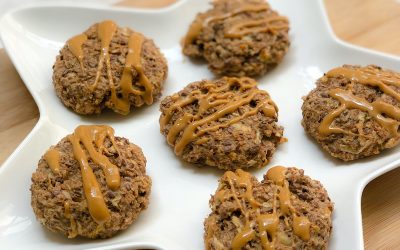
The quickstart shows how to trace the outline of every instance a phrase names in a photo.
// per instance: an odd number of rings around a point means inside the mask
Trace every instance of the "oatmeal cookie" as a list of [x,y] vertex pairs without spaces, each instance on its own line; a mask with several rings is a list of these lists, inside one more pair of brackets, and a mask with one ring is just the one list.
[[347,161],[358,159],[378,154],[385,149],[395,147],[400,141],[399,127],[400,123],[400,74],[371,65],[365,67],[345,65],[341,67],[332,69],[316,82],[317,87],[304,98],[302,109],[303,117],[302,124],[306,131],[331,155],[342,160]]
[[60,52],[53,67],[53,82],[57,96],[62,100],[63,104],[79,114],[99,114],[106,107],[125,115],[129,113],[132,107],[139,107],[145,104],[150,105],[160,96],[163,85],[167,75],[167,62],[163,55],[153,41],[143,35],[128,28],[119,28],[111,19],[93,25],[83,33],[69,39]]
[[214,81],[205,80],[192,83],[187,86],[181,91],[165,98],[161,103],[160,109],[162,113],[160,119],[160,125],[161,133],[167,138],[167,142],[173,147],[176,154],[188,162],[211,166],[223,169],[231,169],[257,167],[264,167],[271,158],[277,146],[283,141],[283,128],[277,124],[279,110],[266,91],[258,89],[256,81],[250,78],[233,78],[225,77]]
[[151,187],[151,180],[145,171],[146,160],[140,148],[121,137],[114,137],[114,132],[112,128],[107,126],[78,126],[74,133],[65,137],[56,145],[50,148],[39,161],[37,169],[32,175],[31,196],[31,204],[38,221],[49,230],[63,234],[70,238],[81,236],[89,238],[107,238],[126,228],[135,221],[141,211],[148,206]]
[[326,191],[319,181],[313,180],[303,174],[303,170],[278,166],[271,168],[260,182],[252,175],[242,170],[228,171],[221,177],[218,188],[210,200],[211,213],[205,220],[204,224],[205,230],[204,239],[206,249],[214,250],[227,249],[327,249],[332,227],[332,217],[333,205]]
[[183,53],[189,57],[198,58],[203,58],[208,62],[210,70],[218,75],[225,76],[257,76],[262,75],[269,71],[281,62],[290,45],[288,34],[289,28],[289,23],[287,18],[280,15],[275,11],[271,9],[268,3],[263,0],[217,0],[212,2],[213,8],[203,13],[199,13],[196,17],[183,40]]

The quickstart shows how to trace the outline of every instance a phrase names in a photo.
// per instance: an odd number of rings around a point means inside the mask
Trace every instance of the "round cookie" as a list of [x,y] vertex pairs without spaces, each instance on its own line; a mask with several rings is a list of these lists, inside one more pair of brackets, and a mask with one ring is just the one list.
[[50,148],[38,163],[38,167],[32,176],[31,195],[31,204],[34,212],[39,222],[51,231],[61,233],[71,238],[79,236],[90,238],[107,238],[126,228],[135,221],[141,211],[148,207],[151,188],[151,180],[145,171],[146,160],[140,148],[121,137],[114,137],[112,128],[107,126],[78,126],[72,135],[68,135],[56,145]]
[[187,162],[216,167],[222,169],[231,169],[257,167],[264,167],[271,158],[278,144],[284,141],[283,137],[283,128],[277,124],[278,114],[278,109],[267,92],[257,88],[257,82],[250,78],[231,78],[226,77],[213,81],[204,80],[192,83],[185,87],[182,91],[167,97],[161,102],[160,109],[162,113],[160,117],[160,131],[167,138],[167,142],[174,148],[175,153]]
[[212,2],[213,8],[203,13],[199,13],[191,24],[187,33],[183,40],[183,53],[188,56],[196,58],[203,58],[208,62],[210,70],[218,75],[227,76],[256,76],[264,74],[279,64],[288,50],[290,43],[288,36],[289,27],[289,23],[286,17],[280,16],[276,11],[272,10],[267,2],[263,0],[218,0]]
[[332,69],[316,82],[317,87],[304,98],[302,109],[303,117],[302,124],[306,131],[332,156],[347,161],[378,154],[385,149],[394,147],[399,143],[400,135],[399,131],[400,119],[400,74],[371,65],[365,67],[345,65],[341,67]]
[[205,230],[204,239],[206,249],[327,249],[332,227],[332,218],[333,205],[326,191],[319,181],[313,180],[303,174],[303,170],[294,168],[274,167],[267,172],[262,181],[258,182],[254,176],[242,170],[236,170],[236,172],[227,171],[220,179],[218,188],[210,200],[210,206],[212,211],[205,220],[204,225]]
[[163,85],[167,75],[167,61],[152,40],[128,28],[120,28],[113,21],[107,20],[93,25],[83,33],[68,40],[66,44],[60,51],[53,68],[53,82],[57,95],[65,105],[81,115],[98,114],[106,107],[125,115],[129,113],[132,107],[139,107],[145,104],[150,105],[160,96]]

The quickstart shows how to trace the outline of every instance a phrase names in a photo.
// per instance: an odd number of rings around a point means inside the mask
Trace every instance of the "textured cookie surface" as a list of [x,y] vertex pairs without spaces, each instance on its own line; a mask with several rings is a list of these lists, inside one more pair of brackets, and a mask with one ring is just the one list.
[[302,170],[294,168],[272,167],[260,182],[250,174],[242,170],[228,171],[221,177],[217,191],[210,201],[211,213],[204,222],[205,231],[204,238],[206,249],[260,249],[327,249],[332,227],[332,218],[333,205],[321,183],[304,175]]
[[378,154],[384,149],[396,146],[399,142],[400,136],[399,132],[400,118],[400,74],[372,65],[364,67],[359,66],[343,65],[345,66],[333,69],[317,81],[316,88],[306,96],[302,107],[303,117],[302,124],[306,131],[331,155],[343,160],[348,161]]
[[271,9],[268,3],[263,0],[218,0],[212,2],[213,8],[203,13],[199,13],[191,25],[183,41],[183,53],[188,56],[196,58],[203,58],[208,62],[210,70],[219,75],[226,76],[254,76],[261,75],[272,69],[282,60],[288,49],[290,44],[288,36],[289,25],[287,18],[281,16],[275,11]]
[[128,28],[121,28],[111,21],[104,21],[95,24],[83,33],[68,40],[66,44],[60,51],[53,68],[53,82],[57,95],[65,105],[80,114],[98,114],[106,107],[122,114],[128,114],[132,107],[139,107],[145,104],[150,105],[160,96],[163,85],[167,75],[167,64],[165,58],[152,40],[145,37],[141,34]]
[[276,123],[278,118],[278,109],[266,91],[258,89],[254,80],[249,78],[225,78],[213,81],[205,80],[189,84],[181,91],[165,98],[161,103],[160,109],[162,113],[160,119],[160,125],[161,133],[166,136],[168,143],[173,146],[176,154],[188,162],[212,166],[222,169],[233,169],[265,166],[272,156],[278,144],[282,142],[283,128]]
[[51,231],[61,233],[71,238],[79,236],[90,238],[107,238],[128,227],[148,205],[151,186],[151,180],[145,170],[146,160],[140,148],[122,137],[114,137],[112,128],[103,126],[79,126],[74,133],[62,139],[59,143],[48,150],[38,163],[38,167],[32,176],[31,195],[31,204],[38,221]]

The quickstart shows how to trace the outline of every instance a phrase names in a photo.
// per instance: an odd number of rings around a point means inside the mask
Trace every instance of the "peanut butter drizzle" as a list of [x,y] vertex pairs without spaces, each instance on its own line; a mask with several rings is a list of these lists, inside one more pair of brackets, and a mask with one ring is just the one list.
[[236,174],[230,171],[228,171],[225,175],[229,180],[231,186],[234,190],[234,183],[235,183],[241,188],[247,189],[245,190],[244,196],[245,200],[247,200],[253,208],[257,208],[257,207],[261,206],[261,204],[257,202],[253,196],[253,186],[251,181],[251,177],[252,178],[250,174],[240,169],[236,171]]
[[284,181],[286,177],[285,176],[286,168],[282,166],[276,166],[268,170],[267,175],[266,173],[267,179],[273,180],[272,181],[279,185],[283,185],[283,181]]
[[116,148],[114,140],[113,129],[108,126],[87,126],[81,125],[76,128],[74,133],[67,138],[72,142],[74,156],[80,165],[85,196],[87,200],[89,212],[95,221],[100,224],[110,219],[110,214],[101,192],[101,190],[91,167],[90,167],[86,153],[81,144],[84,146],[89,155],[91,160],[102,167],[108,187],[113,190],[117,190],[120,185],[120,177],[118,167],[112,164],[107,157],[102,154],[102,149],[96,150],[93,144],[98,145],[103,145],[106,137],[110,139],[115,148]]
[[[268,250],[273,250],[275,245],[279,224],[279,218],[281,215],[286,216],[292,216],[292,221],[293,233],[305,241],[310,240],[310,223],[307,217],[303,216],[298,216],[295,208],[291,205],[290,198],[291,193],[289,189],[289,184],[286,178],[286,168],[280,166],[271,168],[268,172],[266,176],[278,186],[279,193],[273,197],[273,208],[272,213],[264,214],[260,213],[261,204],[254,198],[253,191],[252,178],[250,174],[239,169],[235,172],[227,171],[222,178],[227,180],[230,189],[226,190],[223,189],[224,185],[221,181],[219,188],[213,198],[220,201],[231,199],[233,197],[242,212],[245,220],[244,225],[235,236],[231,244],[232,249],[242,249],[249,241],[253,240],[258,236],[260,239],[263,249]],[[249,220],[252,213],[255,219],[255,224]],[[279,200],[280,214],[278,214],[277,207],[277,200]],[[245,189],[244,193],[239,192],[236,188]],[[257,224],[259,234],[257,234],[254,228]],[[250,208],[247,208],[246,203],[250,204]]]
[[245,192],[243,196],[244,201],[248,201],[252,208],[256,209],[262,205],[257,202],[253,196],[253,188],[251,180],[251,175],[248,173],[239,169],[235,172],[227,171],[224,175],[228,180],[228,182],[231,188],[232,194],[229,195],[229,197],[233,196],[240,208],[245,217],[246,222],[244,226],[241,231],[239,231],[232,241],[232,250],[240,250],[248,242],[255,238],[256,234],[252,227],[249,216],[250,216],[249,211],[247,211],[245,203],[244,206],[239,198],[242,198],[237,194],[240,193],[236,191],[235,184],[240,188],[244,188]]
[[[248,104],[252,101],[256,94],[263,92],[255,88],[256,82],[248,78],[231,78],[230,82],[226,85],[216,88],[215,85],[205,85],[208,92],[204,94],[199,91],[194,91],[186,98],[176,103],[169,108],[160,119],[161,129],[164,129],[166,125],[172,117],[174,111],[197,101],[199,106],[197,114],[193,115],[189,114],[185,114],[180,118],[176,120],[170,129],[167,136],[167,140],[170,145],[175,145],[175,154],[181,155],[185,147],[190,143],[194,141],[200,136],[206,133],[218,130],[218,129],[227,127],[247,117],[255,114],[261,110],[266,116],[273,117],[277,117],[277,108],[271,99],[267,99],[259,103],[254,107],[239,116],[232,118],[225,122],[212,126],[205,126],[208,124],[232,113],[242,106]],[[239,84],[239,90],[243,93],[237,97],[232,98],[231,93],[225,91],[236,84]],[[214,113],[204,116],[209,109],[217,107],[217,109]],[[177,140],[177,136],[182,133],[181,137]],[[248,84],[243,80],[249,80]]]
[[[118,98],[114,85],[111,86],[111,100],[114,104],[116,109],[120,113],[125,115],[129,113],[130,107],[129,95],[132,94],[138,95],[142,95],[146,104],[150,105],[153,101],[153,86],[148,79],[144,73],[141,63],[141,53],[143,41],[144,40],[142,35],[138,33],[134,33],[129,37],[128,46],[128,53],[126,57],[125,65],[121,79],[119,84],[121,89],[122,94],[122,98]],[[145,91],[143,91],[132,87],[133,77],[133,72],[132,67],[136,70],[138,74],[139,84],[145,88]]]
[[143,36],[141,34],[137,33],[133,33],[130,38],[131,44],[130,42],[130,47],[133,51],[134,55],[133,53],[132,65],[136,70],[138,74],[139,78],[139,82],[145,89],[143,96],[145,103],[149,105],[153,103],[153,86],[148,79],[144,73],[143,67],[141,63],[141,55],[142,47],[144,40]]
[[[279,219],[275,212],[272,214],[262,214],[258,215],[257,219],[261,242],[263,249],[268,250],[272,250],[274,249],[274,245],[277,229],[278,231]],[[269,242],[268,235],[273,239]]]
[[274,32],[278,30],[288,30],[289,26],[288,25],[288,21],[286,17],[276,16],[257,20],[249,20],[243,21],[232,26],[225,32],[225,37],[230,38],[239,38],[249,34],[258,33],[264,33],[269,31]]
[[98,36],[101,42],[101,50],[99,58],[98,66],[94,83],[89,87],[93,91],[96,89],[98,82],[100,78],[104,63],[104,60],[106,64],[107,74],[110,86],[114,87],[111,71],[109,48],[112,38],[117,29],[117,28],[116,24],[112,21],[111,20],[107,20],[98,24]]
[[380,72],[379,70],[371,68],[359,68],[355,69],[351,68],[340,67],[334,69],[330,71],[325,75],[328,77],[336,77],[341,76],[361,84],[377,87],[383,92],[388,95],[390,95],[396,99],[396,100],[400,101],[400,94],[387,85],[392,85],[400,87],[400,74],[389,74],[385,72]]
[[232,249],[235,250],[241,250],[243,246],[245,246],[247,243],[248,242],[254,239],[256,235],[256,233],[252,228],[250,224],[251,223],[246,223],[241,232],[240,232],[236,235],[232,241]]
[[220,15],[213,16],[206,19],[205,19],[203,24],[204,26],[216,21],[222,20],[235,16],[244,12],[259,12],[268,10],[270,8],[268,4],[261,4],[255,5],[251,4],[247,4],[230,12]]
[[[341,128],[332,128],[331,126],[334,120],[346,109],[359,109],[366,112],[377,121],[380,125],[388,130],[392,135],[397,137],[400,136],[398,130],[400,123],[400,109],[382,101],[375,101],[371,103],[364,99],[356,96],[350,92],[342,89],[333,89],[329,91],[329,95],[333,98],[337,99],[341,104],[338,108],[332,111],[324,118],[319,127],[319,133],[323,136],[327,136],[334,133],[348,133]],[[389,85],[400,87],[400,74],[389,74],[373,68],[359,68],[355,69],[351,68],[339,67],[330,71],[325,75],[328,77],[336,77],[341,76],[361,84],[377,87],[386,94],[391,96],[400,102],[400,94],[391,88]],[[390,118],[385,117],[384,114],[390,117]]]
[[70,223],[71,231],[68,232],[68,238],[74,238],[76,237],[78,233],[77,230],[77,226],[76,222],[71,213],[70,203],[67,201],[65,201],[64,204],[64,214],[66,218],[70,220]]
[[183,41],[184,45],[188,45],[194,42],[194,40],[198,37],[201,32],[203,28],[203,24],[204,20],[200,18],[199,19],[195,19],[195,21],[191,24],[187,33]]
[[280,209],[282,215],[292,215],[293,220],[292,225],[293,229],[293,233],[299,237],[304,241],[308,241],[310,238],[310,223],[307,217],[303,216],[298,216],[295,209],[291,204],[291,193],[289,187],[289,183],[285,176],[287,168],[281,166],[277,166],[270,169],[267,173],[267,179],[269,179],[277,184],[279,188],[278,200],[280,201]]
[[281,211],[283,215],[289,215],[291,211],[291,204],[290,199],[291,193],[289,189],[289,183],[285,180],[284,179],[283,184],[280,185],[280,191],[278,197],[280,204]]
[[45,153],[44,158],[45,160],[49,166],[53,173],[58,174],[60,170],[60,166],[59,162],[60,158],[60,152],[54,149],[50,149]]
[[167,141],[169,145],[173,146],[176,138],[178,136],[179,132],[183,130],[187,125],[193,117],[191,114],[185,113],[182,117],[178,118],[174,125],[169,132],[167,136]]
[[[338,128],[332,128],[330,127],[336,117],[337,117],[346,109],[359,109],[363,111],[368,112],[370,116],[374,118],[381,126],[385,128],[394,136],[398,137],[399,135],[398,129],[400,124],[400,109],[387,103],[380,101],[375,101],[371,103],[364,99],[360,98],[345,90],[341,89],[333,89],[329,91],[329,95],[334,98],[338,100],[341,104],[339,108],[331,112],[324,118],[319,127],[319,133],[324,136],[334,133],[343,133],[344,131]],[[389,118],[382,115],[385,114],[391,118]]]
[[[153,102],[153,86],[145,74],[141,62],[141,53],[144,40],[143,36],[138,33],[134,33],[129,37],[128,44],[128,51],[125,64],[119,84],[122,94],[121,98],[118,97],[116,87],[113,81],[111,69],[109,49],[111,41],[117,29],[116,24],[109,19],[98,24],[98,36],[101,42],[101,52],[99,58],[98,66],[94,83],[88,88],[93,92],[96,88],[103,69],[104,63],[105,61],[107,72],[107,76],[111,92],[110,102],[114,105],[116,111],[125,115],[129,113],[130,107],[129,95],[132,94],[143,96],[144,102],[149,105]],[[144,87],[144,91],[137,89],[132,86],[133,78],[133,68],[136,70],[139,84]],[[78,52],[72,53],[79,58],[83,57],[82,50],[79,55]],[[76,40],[74,47],[77,52],[78,45]]]
[[[273,31],[283,29],[288,29],[288,22],[287,18],[278,16],[276,17],[266,18],[258,20],[251,20],[243,21],[232,27],[225,33],[225,37],[232,38],[238,38],[251,33],[264,32]],[[204,27],[213,22],[226,19],[240,14],[246,12],[258,12],[267,11],[271,7],[267,4],[247,4],[245,5],[225,14],[213,16],[206,18],[202,17],[198,17],[191,25],[187,34],[185,37],[184,44],[188,45],[194,42],[194,41],[199,35],[202,31]],[[280,24],[276,24],[277,21],[280,21]]]
[[83,52],[82,47],[83,43],[87,41],[87,36],[84,34],[80,34],[78,35],[73,37],[67,41],[67,44],[68,48],[72,53],[79,61],[80,65],[82,71],[84,71],[83,58]]
[[294,234],[300,237],[302,240],[307,241],[310,239],[310,223],[307,217],[299,216],[298,217],[295,213],[293,219],[293,226]]

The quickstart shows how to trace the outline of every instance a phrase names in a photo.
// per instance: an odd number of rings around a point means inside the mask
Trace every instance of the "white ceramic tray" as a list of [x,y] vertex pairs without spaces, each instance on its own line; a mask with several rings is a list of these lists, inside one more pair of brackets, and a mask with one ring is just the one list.
[[[0,23],[0,34],[6,50],[40,109],[40,120],[34,129],[0,169],[0,249],[121,249],[144,248],[167,249],[203,249],[203,220],[209,214],[208,200],[217,187],[217,181],[223,172],[208,167],[200,168],[183,162],[176,157],[159,132],[159,102],[149,107],[141,108],[126,117],[110,112],[97,116],[80,116],[65,108],[56,96],[51,82],[52,66],[59,49],[68,38],[83,31],[93,23],[106,19],[112,19],[122,26],[128,26],[154,39],[168,59],[169,75],[163,94],[165,96],[177,91],[190,82],[206,78],[213,78],[205,64],[195,64],[182,55],[179,42],[197,12],[208,9],[208,1],[198,0],[183,0],[169,7],[158,10],[145,10],[97,7],[55,3],[24,7],[8,13]],[[306,135],[301,125],[301,98],[313,88],[316,79],[329,69],[344,64],[376,64],[399,71],[400,59],[394,57],[345,44],[334,36],[328,22],[322,1],[298,0],[271,0],[271,6],[290,18],[291,25],[290,36],[292,43],[288,54],[280,66],[259,80],[259,87],[268,91],[279,107],[279,123],[285,127],[285,136],[290,140],[279,147],[271,163],[264,169],[252,169],[252,173],[261,178],[268,168],[275,165],[294,166],[305,169],[305,173],[323,183],[335,205],[333,220],[333,232],[329,249],[363,249],[360,201],[363,188],[372,179],[400,165],[400,148],[389,150],[376,157],[350,163],[343,163],[328,156]],[[30,205],[30,178],[41,155],[62,137],[71,132],[79,124],[108,124],[114,127],[117,135],[124,136],[142,147],[148,161],[147,168],[153,182],[150,206],[129,229],[110,239],[104,240],[67,239],[60,235],[48,232],[36,221]]]

